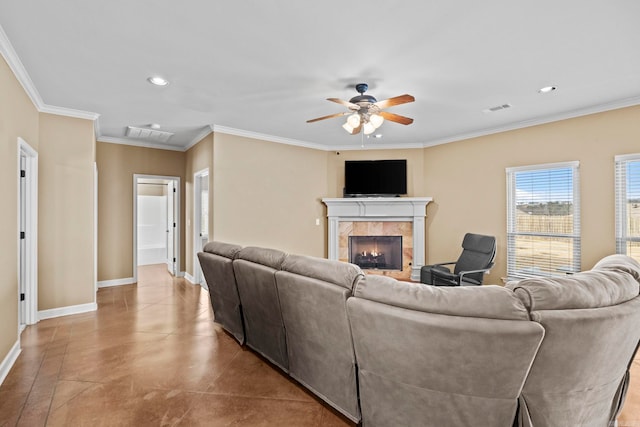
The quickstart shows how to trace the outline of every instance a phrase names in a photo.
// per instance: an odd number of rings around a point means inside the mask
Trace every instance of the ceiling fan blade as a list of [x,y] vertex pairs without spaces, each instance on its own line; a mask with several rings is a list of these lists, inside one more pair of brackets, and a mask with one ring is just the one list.
[[328,101],[334,102],[347,107],[352,110],[359,110],[360,106],[356,104],[336,98],[327,98]]
[[383,111],[382,111],[378,113],[378,114],[387,120],[406,125],[413,123],[413,119],[403,116],[396,114]]
[[412,95],[406,94],[399,96],[380,101],[376,102],[377,103],[373,104],[382,109],[390,107],[397,105],[413,102],[416,100]]
[[316,122],[322,120],[338,117],[350,114],[349,112],[340,112],[342,113],[338,113],[325,116],[309,120],[307,120],[307,123],[311,123]]

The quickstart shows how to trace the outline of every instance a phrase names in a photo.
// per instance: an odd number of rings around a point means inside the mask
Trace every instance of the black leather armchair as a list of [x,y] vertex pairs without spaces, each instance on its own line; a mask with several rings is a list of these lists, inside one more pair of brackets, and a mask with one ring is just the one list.
[[[490,270],[494,264],[496,252],[496,237],[469,233],[465,235],[462,245],[463,250],[458,260],[455,261],[424,266],[421,269],[421,282],[427,284],[439,286],[470,286],[482,284],[484,274]],[[455,265],[453,271],[446,265]]]

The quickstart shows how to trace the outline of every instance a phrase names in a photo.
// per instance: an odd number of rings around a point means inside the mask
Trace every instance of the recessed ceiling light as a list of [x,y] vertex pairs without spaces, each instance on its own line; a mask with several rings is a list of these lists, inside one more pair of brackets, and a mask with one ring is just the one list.
[[541,88],[538,92],[542,94],[544,94],[552,92],[556,90],[558,88],[555,86],[548,86]]
[[160,129],[160,124],[154,123],[150,124],[150,126],[152,129]]
[[159,86],[165,86],[169,84],[169,82],[165,79],[159,76],[152,76],[147,79],[151,84]]

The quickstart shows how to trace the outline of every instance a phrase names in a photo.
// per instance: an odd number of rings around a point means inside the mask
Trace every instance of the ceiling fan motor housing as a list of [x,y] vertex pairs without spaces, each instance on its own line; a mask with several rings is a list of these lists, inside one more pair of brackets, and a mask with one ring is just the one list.
[[352,98],[351,98],[349,102],[351,103],[360,105],[360,103],[371,104],[376,103],[377,101],[375,97],[368,95],[360,95]]

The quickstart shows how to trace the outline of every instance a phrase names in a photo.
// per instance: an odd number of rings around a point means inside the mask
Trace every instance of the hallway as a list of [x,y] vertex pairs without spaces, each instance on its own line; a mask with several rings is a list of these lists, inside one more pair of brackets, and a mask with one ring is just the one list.
[[139,267],[139,284],[99,289],[98,311],[46,320],[27,328],[21,335],[22,352],[0,389],[0,426],[171,426],[175,425],[194,426],[346,426],[353,425],[335,413],[303,388],[278,371],[250,350],[245,350],[213,323],[208,294],[199,287],[168,275],[165,264]]

